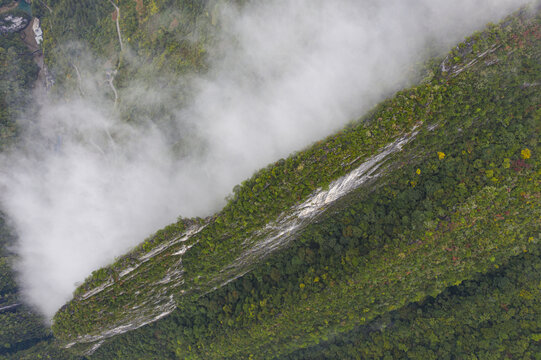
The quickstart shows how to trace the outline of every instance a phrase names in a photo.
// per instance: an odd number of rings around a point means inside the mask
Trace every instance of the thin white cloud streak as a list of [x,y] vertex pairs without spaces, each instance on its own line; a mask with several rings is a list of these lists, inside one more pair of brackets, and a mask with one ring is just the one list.
[[[490,21],[495,21],[527,1],[509,0],[426,0],[420,1],[332,0],[273,0],[260,3],[250,3],[241,10],[222,6],[219,17],[223,30],[220,46],[211,50],[210,72],[193,80],[193,103],[177,112],[171,131],[150,121],[136,126],[121,122],[112,110],[111,101],[97,95],[75,100],[45,101],[37,118],[23,122],[23,142],[18,149],[0,157],[1,203],[19,237],[15,250],[20,258],[17,266],[23,291],[29,301],[48,318],[70,298],[75,286],[95,269],[105,265],[178,216],[205,216],[219,209],[232,187],[266,164],[300,149],[340,128],[384,97],[407,83],[406,69],[418,60],[431,39],[439,39],[439,45],[444,49]],[[174,109],[172,90],[157,88],[142,97],[140,85],[124,90],[124,100],[161,102]],[[177,158],[170,147],[171,139],[188,137],[201,144],[189,157]],[[87,92],[101,91],[99,86],[87,86]]]

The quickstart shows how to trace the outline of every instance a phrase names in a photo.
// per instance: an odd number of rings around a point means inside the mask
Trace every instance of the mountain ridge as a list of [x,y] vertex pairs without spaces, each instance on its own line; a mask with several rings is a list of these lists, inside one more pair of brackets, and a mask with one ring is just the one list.
[[[411,128],[418,123],[419,119],[420,118],[414,119],[410,116],[414,114],[418,115],[423,113],[425,118],[430,118],[432,115],[431,111],[437,113],[433,107],[432,109],[433,104],[441,102],[450,100],[449,96],[456,96],[455,92],[458,94],[462,93],[461,95],[464,102],[464,105],[467,116],[475,119],[480,117],[486,119],[485,121],[489,121],[486,117],[486,110],[484,111],[481,106],[470,110],[472,107],[465,96],[471,89],[459,84],[467,84],[467,81],[475,81],[472,79],[461,79],[461,77],[471,77],[473,71],[478,77],[477,72],[485,73],[495,64],[493,58],[488,61],[483,57],[490,55],[498,57],[496,63],[500,66],[506,62],[511,63],[519,58],[515,54],[513,58],[512,54],[514,53],[519,49],[526,51],[524,46],[519,45],[523,39],[514,37],[514,34],[523,31],[522,34],[526,34],[528,41],[536,42],[539,27],[532,18],[527,19],[526,13],[522,13],[521,17],[510,18],[510,22],[517,27],[513,29],[508,22],[503,22],[508,24],[505,27],[501,26],[494,26],[490,31],[480,34],[475,35],[477,45],[485,43],[486,48],[478,49],[476,53],[467,53],[459,57],[457,52],[464,47],[460,46],[451,54],[455,55],[450,61],[452,64],[448,65],[456,67],[448,73],[437,76],[432,81],[418,87],[406,91],[400,92],[392,100],[388,100],[378,107],[378,109],[384,109],[394,102],[402,105],[403,112],[401,118],[397,119],[397,113],[392,111],[388,111],[386,116],[381,116],[374,119],[378,121],[363,123],[359,126],[346,129],[343,136],[344,138],[348,139],[348,134],[352,137],[359,137],[363,140],[358,143],[365,144],[369,144],[369,148],[372,149],[377,148],[373,142],[380,143],[380,136],[384,138],[383,144],[384,142],[389,139],[389,133],[400,134],[403,124],[407,124]],[[203,289],[207,288],[208,289],[214,287],[205,281],[210,278],[208,274],[218,273],[216,271],[223,267],[223,259],[224,250],[219,249],[226,249],[232,243],[217,243],[209,242],[208,239],[206,241],[200,242],[187,252],[188,257],[193,255],[193,259],[204,258],[202,257],[217,254],[218,256],[216,262],[207,265],[207,269],[211,270],[205,274],[205,271],[197,270],[202,264],[195,264],[185,257],[182,259],[183,263],[183,267],[188,273],[190,277],[186,279],[187,282],[191,282],[195,288],[200,287]],[[266,188],[265,180],[261,180],[261,178],[265,179],[265,174],[270,174],[279,167],[275,167],[273,168],[268,168],[257,174],[251,179],[243,184],[241,188],[236,191],[236,197],[232,200],[234,205],[236,199],[251,199],[250,194],[254,194],[258,190],[262,189],[266,190],[271,188],[272,184]],[[71,312],[68,304],[68,308],[64,308],[57,316],[55,323],[55,331],[58,337],[62,337],[61,332],[72,337],[75,333],[73,328],[71,327],[74,323],[72,318],[68,315],[65,319],[59,320],[62,313]],[[310,174],[315,176],[314,172],[310,172],[307,163],[305,161],[297,160],[299,156],[298,154],[297,156],[284,161],[285,169],[297,175],[294,175],[302,178],[303,171],[307,171],[309,179]],[[438,120],[427,120],[427,123],[420,128],[423,138],[429,139],[431,131],[435,131],[435,126],[450,126],[444,124],[450,122],[449,118],[442,117]],[[474,270],[474,274],[477,271],[485,271],[489,268],[487,266],[493,262],[489,260],[494,256],[488,258],[487,253],[479,253],[480,258],[475,257],[475,266],[467,271],[470,271],[475,268],[485,270]],[[455,276],[439,285],[433,290],[429,290],[427,294],[432,294],[436,295],[446,287],[457,281],[456,274]],[[508,256],[512,256],[514,245],[509,244],[504,246],[502,242],[503,249],[502,252],[498,252],[503,259],[499,261],[504,261]],[[341,141],[336,141],[336,138],[330,137],[328,141],[331,143],[335,143],[336,147],[330,147],[331,151],[327,152],[321,156],[330,155],[335,155],[336,149],[341,149]],[[308,191],[312,191],[319,186],[318,185],[309,183],[310,179],[305,181],[308,190],[302,190],[301,193],[305,198],[311,193]],[[496,189],[495,197],[499,197],[503,188],[499,187],[492,190],[488,187],[482,194],[488,195],[491,191],[493,194]],[[84,309],[80,309],[83,318],[89,319],[87,310],[88,312],[89,306],[85,305]],[[225,222],[235,219],[238,219],[242,212],[236,212],[232,209],[233,216]],[[454,131],[460,133],[461,130],[456,130],[461,128],[460,123],[456,123],[450,128]],[[527,242],[527,248],[531,245],[527,238],[521,238],[520,242],[524,247]],[[439,159],[436,160],[439,162],[444,162],[446,154],[441,152],[442,156],[438,154]],[[494,79],[487,79],[486,73],[476,80],[482,79],[489,82]],[[330,148],[325,144],[321,146],[316,144],[315,149],[325,149],[326,145],[328,150]],[[182,295],[179,300],[177,298],[178,305],[182,307],[184,302]],[[343,168],[343,163],[339,161],[337,163],[339,168],[344,172],[347,170]],[[233,259],[237,256],[233,254],[238,254],[238,250],[232,254],[234,255],[227,255],[227,259]],[[64,326],[68,325],[65,331],[64,329],[60,330],[59,326],[60,320]],[[413,189],[417,184],[417,180],[412,180],[410,185]],[[321,186],[325,187],[326,185],[325,181],[329,181],[324,178],[323,181],[319,179]],[[498,46],[494,46],[491,42],[496,40],[502,43]],[[433,235],[424,235],[434,240],[434,235],[432,231],[427,231]],[[206,295],[204,289],[200,294],[195,296],[195,298]],[[513,99],[517,100],[517,89],[514,89],[515,95]],[[447,69],[447,65],[437,67],[440,69]],[[502,111],[497,109],[490,109],[491,113],[496,114],[495,110]],[[282,207],[278,204],[273,204],[278,210]],[[309,150],[308,153],[317,153],[317,150]],[[491,171],[492,176],[496,170],[487,170],[487,174]],[[250,217],[250,212],[248,207],[247,216],[246,214],[248,220]],[[192,254],[193,249],[198,249],[197,254]],[[205,231],[215,231],[211,228],[207,227]],[[337,159],[343,159],[347,155],[342,155],[342,157],[338,156]],[[531,101],[536,98],[535,95],[531,95]],[[378,112],[372,112],[373,119]],[[321,283],[323,280],[319,277],[317,283]],[[472,41],[473,37],[464,43],[465,44]],[[405,122],[397,125],[397,120]],[[388,123],[385,123],[385,118],[390,119]],[[428,124],[432,124],[431,129],[427,128]],[[472,260],[467,260],[465,264],[471,263]],[[421,298],[415,298],[415,301],[422,300],[422,296]],[[100,326],[94,321],[93,326]],[[452,109],[456,109],[456,104],[450,108]],[[470,122],[467,126],[471,127],[473,122]],[[481,68],[475,72],[474,72],[474,68]],[[475,202],[481,201],[483,199],[479,198]],[[385,110],[380,110],[383,114],[385,114]],[[528,223],[523,223],[524,226],[528,226]],[[531,226],[537,227],[534,222]],[[299,290],[302,291],[306,286],[306,285]],[[310,157],[308,156],[303,159],[310,159]],[[515,79],[510,81],[512,82],[519,80]],[[381,127],[382,127],[388,131],[383,131]],[[163,266],[163,260],[159,262]],[[218,218],[213,219],[216,223]],[[520,186],[527,186],[525,183]],[[360,320],[354,320],[353,323],[354,323]],[[394,130],[391,125],[395,125]],[[448,127],[446,129],[446,131],[450,131]],[[292,162],[288,166],[288,161]],[[204,232],[200,235],[204,237]],[[449,61],[449,57],[448,58],[444,61]],[[476,85],[480,86],[479,81]],[[350,324],[347,328],[351,329]],[[314,162],[309,165],[313,166]],[[384,120],[383,124],[380,120]],[[362,132],[358,130],[362,128]],[[419,170],[422,174],[423,170]],[[294,191],[293,193],[298,193],[298,189],[297,192]],[[261,214],[260,210],[257,214]],[[213,228],[217,228],[215,224]],[[483,231],[487,231],[490,229],[486,229]],[[463,275],[459,275],[458,279]],[[191,300],[187,300],[189,304]],[[228,219],[226,214],[225,219]],[[521,91],[525,89],[520,88]],[[285,170],[284,173],[288,174]],[[530,29],[529,26],[533,26]],[[479,56],[480,53],[483,56]],[[456,115],[452,115],[456,118]],[[279,213],[277,210],[275,213]],[[357,258],[359,255],[355,255]],[[194,266],[191,269],[190,266]],[[458,82],[454,84],[453,82]],[[403,159],[403,161],[408,159]],[[466,209],[465,211],[470,211]],[[373,257],[377,255],[374,254]],[[403,299],[402,301],[407,301]],[[345,329],[340,330],[344,331]]]
[[[541,20],[538,7],[531,6],[466,39],[444,57],[431,59],[419,83],[396,93],[344,129],[262,169],[235,188],[224,209],[209,218],[178,219],[105,268],[94,271],[75,291],[73,300],[61,308],[54,318],[53,333],[41,324],[36,312],[24,306],[9,307],[22,301],[13,272],[14,256],[7,250],[14,240],[2,216],[0,224],[0,360],[56,359],[283,358],[448,358],[452,357],[533,358],[541,352],[540,300],[534,295],[541,290],[538,283],[541,230],[539,136],[541,121],[539,75],[541,71]],[[196,0],[128,2],[116,3],[63,0],[32,3],[32,12],[43,19],[46,60],[58,80],[52,91],[64,97],[87,91],[78,68],[86,53],[81,47],[64,47],[63,40],[81,40],[106,59],[105,95],[126,122],[137,121],[138,113],[167,115],[167,109],[145,108],[144,102],[130,109],[123,98],[131,77],[160,82],[151,75],[164,71],[175,73],[205,72],[208,43],[214,41],[206,25],[216,26],[216,8]],[[8,104],[0,112],[3,148],[17,141],[15,118],[25,97],[13,104],[13,97],[30,85],[35,69],[27,56],[15,62],[13,49],[25,50],[13,35],[0,41],[0,104]],[[176,99],[182,104],[191,98],[183,92]],[[174,4],[179,12],[159,14]],[[142,62],[129,58],[132,49]]]

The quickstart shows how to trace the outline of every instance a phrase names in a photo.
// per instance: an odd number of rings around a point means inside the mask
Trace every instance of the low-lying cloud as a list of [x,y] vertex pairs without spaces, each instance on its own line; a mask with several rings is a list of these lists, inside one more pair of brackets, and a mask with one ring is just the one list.
[[98,82],[81,67],[85,95],[67,100],[49,98],[42,100],[38,115],[21,121],[22,137],[20,146],[0,158],[1,204],[19,238],[15,250],[19,257],[17,268],[22,289],[28,300],[49,319],[62,304],[69,300],[76,285],[96,269],[108,263],[178,216],[206,216],[221,208],[232,188],[259,168],[330,134],[361,115],[380,100],[408,83],[413,64],[425,58],[428,44],[442,51],[490,21],[495,21],[528,1],[512,0],[420,0],[414,1],[392,0],[271,0],[249,2],[240,8],[221,5],[218,16],[222,32],[218,47],[210,49],[209,72],[189,80],[193,101],[180,109],[174,101],[174,88],[151,88],[141,97],[141,83],[122,91],[124,105],[141,98],[169,107],[174,115],[166,128],[160,119],[128,123],[120,119],[109,94],[104,94],[108,85]]

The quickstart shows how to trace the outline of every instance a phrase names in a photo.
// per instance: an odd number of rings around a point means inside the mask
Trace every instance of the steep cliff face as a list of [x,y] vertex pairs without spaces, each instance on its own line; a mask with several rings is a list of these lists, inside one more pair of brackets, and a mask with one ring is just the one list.
[[[73,299],[60,309],[53,320],[54,337],[35,312],[23,305],[13,270],[13,242],[2,219],[0,226],[0,359],[123,359],[358,358],[466,358],[471,356],[501,358],[534,358],[541,350],[539,261],[541,252],[540,164],[541,98],[541,17],[534,11],[520,11],[497,25],[492,25],[456,46],[447,56],[430,61],[419,84],[399,92],[339,132],[261,170],[235,188],[225,207],[210,218],[181,219],[161,230],[109,266],[93,272],[75,291]],[[51,0],[31,2],[33,14],[43,20],[45,56],[58,81],[51,91],[73,97],[89,95],[81,68],[89,51],[101,56],[101,64],[94,69],[106,101],[127,122],[136,122],[148,115],[167,120],[172,111],[158,104],[151,108],[130,98],[129,81],[167,83],[159,73],[182,75],[208,71],[208,45],[216,41],[217,14],[223,1],[175,0],[131,1]],[[30,97],[20,95],[30,89],[38,73],[17,34],[0,38],[0,149],[17,142],[18,129],[15,122]],[[179,108],[191,100],[188,87],[174,94]],[[173,150],[183,155],[198,140],[187,141]],[[89,47],[64,46],[74,40]],[[63,145],[55,137],[54,148]]]
[[[432,76],[417,86],[400,92],[342,131],[290,157],[261,170],[235,190],[234,197],[220,213],[206,219],[181,220],[158,233],[107,268],[94,272],[55,316],[52,330],[63,345],[100,358],[113,358],[112,353],[126,358],[160,353],[161,358],[246,358],[256,353],[258,358],[271,358],[313,345],[365,324],[380,315],[439,294],[447,288],[508,263],[519,254],[538,251],[541,211],[539,199],[539,145],[541,89],[538,85],[541,61],[541,22],[538,16],[524,11],[469,38],[431,68]],[[136,345],[144,338],[148,341],[145,346]],[[156,324],[137,329],[160,319]]]
[[[296,204],[273,219],[246,232],[238,231],[238,222],[223,229],[227,234],[238,232],[240,243],[232,243],[226,265],[214,272],[207,273],[208,282],[204,283],[200,277],[190,279],[191,286],[186,285],[183,263],[183,257],[193,247],[216,232],[207,232],[206,228],[223,221],[223,215],[207,220],[207,223],[194,225],[170,240],[148,248],[141,254],[131,254],[121,260],[106,271],[105,279],[91,279],[79,289],[75,301],[71,305],[86,312],[88,309],[100,307],[103,301],[110,302],[114,320],[111,322],[100,315],[102,324],[89,333],[76,338],[65,346],[70,347],[78,343],[95,343],[140,327],[163,318],[176,309],[175,297],[185,293],[212,291],[240,277],[271,255],[288,245],[292,241],[308,226],[343,199],[362,186],[369,192],[369,185],[386,171],[397,164],[393,156],[398,152],[418,134],[416,124],[409,132],[382,148],[377,150],[376,154],[366,159],[356,158],[350,164],[358,164],[356,168],[328,184],[325,189],[320,188],[307,196],[302,203]],[[114,310],[116,299],[122,302],[121,311]],[[214,241],[221,242],[228,241],[227,236],[222,236]],[[214,265],[215,260],[211,258],[208,265]],[[130,294],[130,290],[135,290],[135,294]],[[215,254],[218,258],[224,254]],[[198,285],[193,285],[192,281],[196,281]],[[84,317],[93,316],[87,313]],[[91,282],[98,280],[95,285]]]

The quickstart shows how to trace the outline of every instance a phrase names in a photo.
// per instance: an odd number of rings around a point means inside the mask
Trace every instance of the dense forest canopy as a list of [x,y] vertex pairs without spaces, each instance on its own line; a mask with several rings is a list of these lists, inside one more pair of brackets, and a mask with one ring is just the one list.
[[[342,130],[297,153],[266,166],[235,188],[224,209],[206,218],[182,219],[160,230],[112,264],[92,273],[74,293],[74,298],[56,313],[51,331],[36,312],[25,304],[16,278],[16,236],[7,216],[0,217],[0,359],[231,359],[248,358],[267,359],[415,358],[430,359],[477,358],[538,358],[541,353],[540,289],[541,183],[540,135],[541,127],[541,16],[533,9],[522,10],[464,40],[445,56],[434,58],[425,65],[420,83],[396,93]],[[165,119],[173,115],[167,107],[129,106],[127,87],[134,78],[153,82],[157,73],[190,74],[208,71],[208,44],[216,40],[213,34],[215,3],[194,0],[104,1],[45,0],[32,2],[32,13],[41,18],[45,34],[44,55],[55,82],[50,92],[64,98],[85,93],[77,66],[89,52],[102,55],[110,69],[103,81],[107,96],[125,122],[132,124],[149,114]],[[18,119],[35,111],[32,94],[41,68],[18,33],[0,36],[0,150],[7,151],[18,146]],[[329,202],[307,221],[298,223],[300,208],[364,165],[368,168],[366,180],[337,200]],[[154,317],[152,299],[167,299],[172,306],[169,316],[132,331],[102,339],[101,334],[141,315],[144,320]],[[268,252],[260,244],[271,244],[276,232],[284,239]],[[281,233],[280,224],[296,225],[294,233]],[[191,94],[179,92],[177,101],[188,104]],[[122,42],[138,56],[135,62],[123,48]],[[176,152],[183,153],[182,144],[174,144]],[[72,41],[83,41],[86,46],[74,46]],[[12,3],[0,0],[0,7]]]

